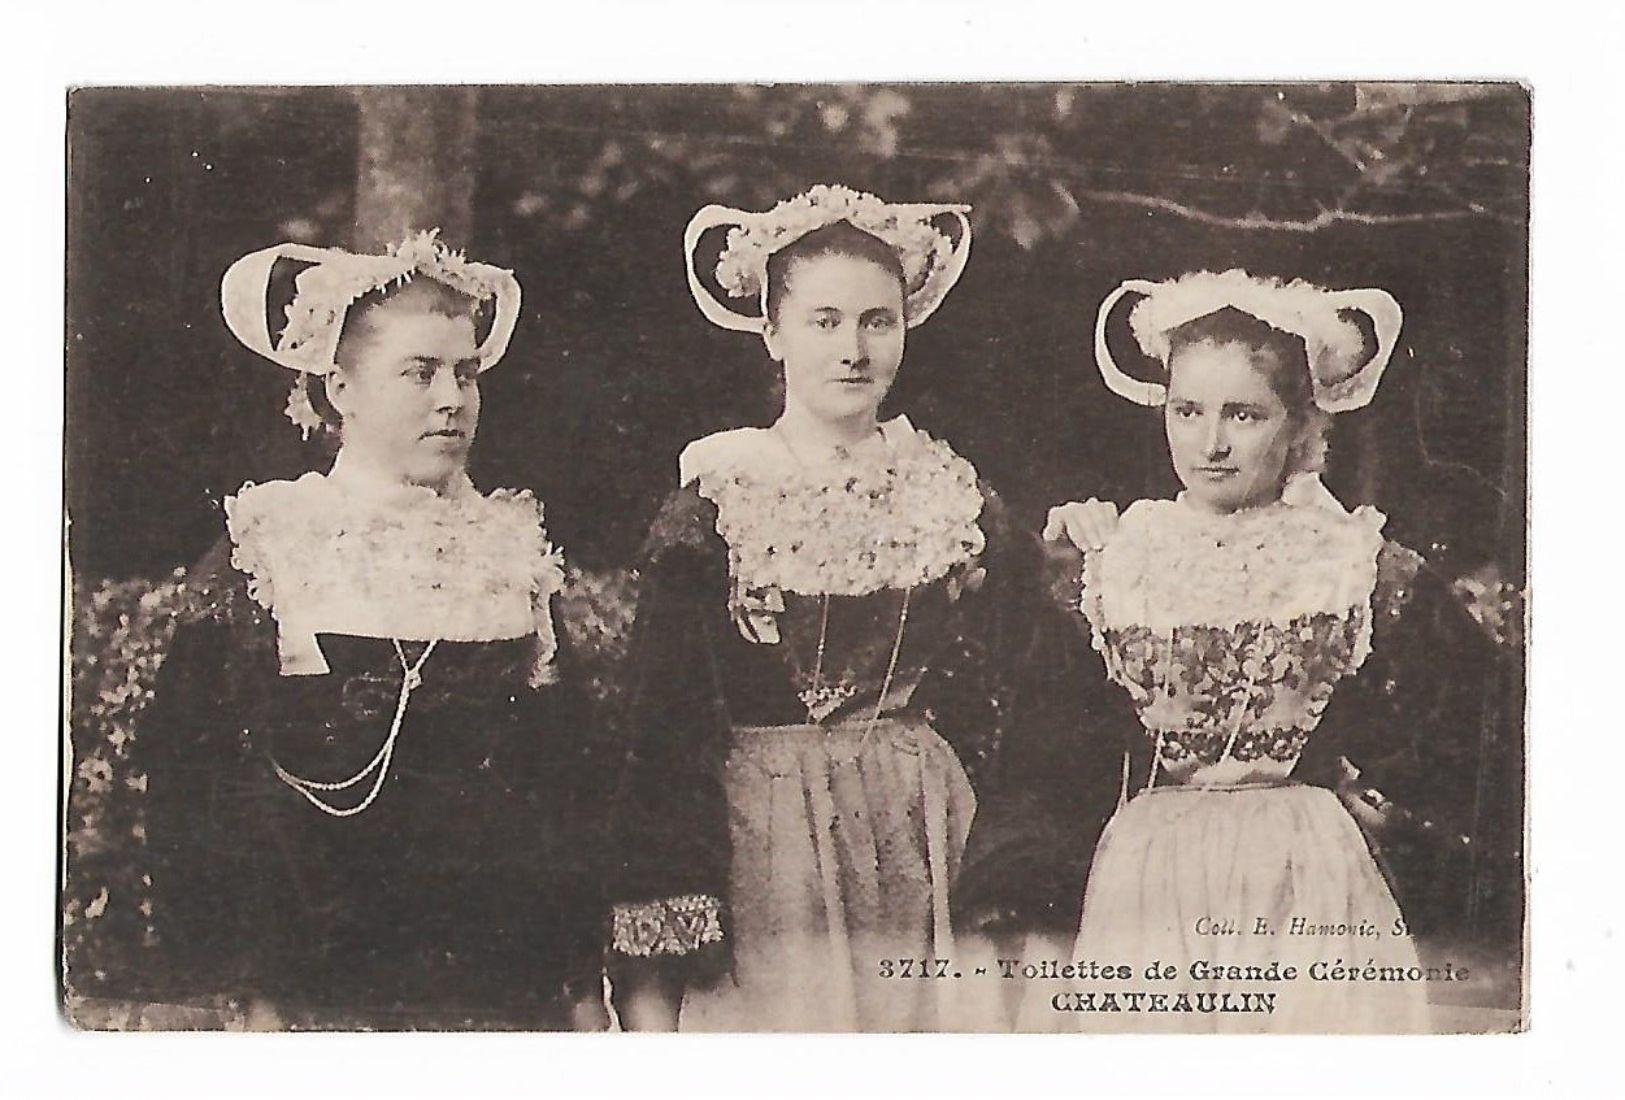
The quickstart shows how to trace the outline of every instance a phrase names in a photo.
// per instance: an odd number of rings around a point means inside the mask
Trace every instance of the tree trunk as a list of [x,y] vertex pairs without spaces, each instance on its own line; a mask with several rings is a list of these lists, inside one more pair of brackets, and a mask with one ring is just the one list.
[[359,114],[359,144],[355,230],[352,248],[375,252],[415,231],[437,228],[452,247],[466,247],[472,232],[477,88],[400,87],[355,90]]

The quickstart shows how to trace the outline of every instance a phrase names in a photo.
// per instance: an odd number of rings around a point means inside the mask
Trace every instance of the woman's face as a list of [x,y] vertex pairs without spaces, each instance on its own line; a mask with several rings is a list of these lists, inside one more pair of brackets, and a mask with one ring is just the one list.
[[368,312],[353,352],[328,379],[328,398],[342,416],[342,447],[365,452],[369,461],[408,483],[443,489],[464,472],[479,418],[478,358],[474,321],[468,317],[448,317],[410,304],[385,302]]
[[1225,513],[1278,500],[1297,424],[1254,359],[1255,353],[1242,345],[1202,342],[1183,346],[1171,356],[1169,393],[1165,409],[1166,430],[1174,468],[1191,497],[1211,510]]
[[825,421],[873,420],[895,379],[903,355],[905,326],[903,292],[896,275],[873,261],[841,254],[826,254],[793,261],[786,274],[784,290],[764,337],[771,357],[783,364],[787,402]]

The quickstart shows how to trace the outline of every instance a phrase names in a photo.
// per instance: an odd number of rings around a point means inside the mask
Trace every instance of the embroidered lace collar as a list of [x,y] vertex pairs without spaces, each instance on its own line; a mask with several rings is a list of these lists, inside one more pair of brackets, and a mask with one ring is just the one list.
[[1283,503],[1227,514],[1209,513],[1186,501],[1145,500],[1126,510],[1114,535],[1103,550],[1088,556],[1083,609],[1099,629],[1143,626],[1160,632],[1183,626],[1231,627],[1251,621],[1287,625],[1300,616],[1318,613],[1344,614],[1368,607],[1374,585],[1384,517],[1374,509],[1362,508],[1348,515]]
[[881,425],[888,447],[882,455],[805,465],[768,429],[742,429],[705,438],[687,447],[679,463],[684,479],[718,507],[717,530],[730,548],[730,569],[737,585],[749,590],[774,588],[806,595],[861,595],[887,588],[905,589],[934,581],[982,552],[986,540],[977,522],[984,505],[974,467],[945,444],[914,428],[903,416]]
[[233,566],[248,577],[248,593],[276,619],[283,674],[322,674],[328,670],[315,636],[326,633],[407,640],[492,641],[537,635],[541,643],[538,668],[551,661],[555,646],[548,599],[564,582],[562,554],[546,538],[540,503],[528,492],[499,490],[486,497],[469,485],[444,496],[427,489],[382,482],[353,463],[336,465],[331,476],[312,472],[296,480],[246,485],[225,503]]

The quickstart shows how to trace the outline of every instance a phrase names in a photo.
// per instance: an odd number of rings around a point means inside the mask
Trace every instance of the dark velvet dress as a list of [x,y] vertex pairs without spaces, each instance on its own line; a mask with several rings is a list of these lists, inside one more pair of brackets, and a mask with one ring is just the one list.
[[335,478],[298,481],[250,487],[236,501],[231,533],[189,579],[191,610],[178,626],[145,722],[155,926],[160,940],[150,973],[136,978],[148,1000],[171,1003],[264,1002],[290,1027],[564,1027],[569,1000],[599,988],[603,918],[597,862],[604,773],[594,765],[594,721],[549,602],[557,577],[534,501],[522,494],[381,505]]
[[676,959],[689,978],[680,1027],[701,1030],[927,1030],[960,1026],[951,982],[908,982],[882,977],[885,960],[955,957],[950,898],[976,801],[974,782],[1009,712],[1022,708],[1023,680],[1047,663],[1031,658],[1044,633],[1037,586],[1036,541],[1018,534],[970,465],[899,420],[886,425],[892,465],[799,469],[766,432],[749,429],[704,440],[684,459],[688,484],[670,498],[652,530],[644,560],[632,656],[634,697],[627,728],[632,742],[617,804],[614,952]]

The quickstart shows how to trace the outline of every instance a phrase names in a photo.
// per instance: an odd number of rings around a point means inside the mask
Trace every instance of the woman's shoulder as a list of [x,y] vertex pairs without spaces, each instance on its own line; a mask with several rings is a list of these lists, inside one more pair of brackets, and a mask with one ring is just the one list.
[[1370,560],[1384,544],[1381,532],[1387,518],[1377,509],[1362,506],[1350,512],[1308,504],[1284,503],[1278,506],[1222,516],[1202,513],[1178,499],[1144,498],[1133,502],[1123,510],[1112,541],[1152,538],[1179,538],[1205,530],[1224,530],[1228,536],[1249,536],[1264,545],[1273,543],[1278,551],[1287,544],[1314,545],[1330,552],[1341,545]]
[[554,542],[546,528],[544,503],[529,489],[498,488],[479,498],[484,512],[480,522],[483,530],[489,530],[490,552],[500,557],[511,554],[528,564],[533,598],[543,602],[566,585],[566,560],[563,548]]
[[699,481],[727,475],[758,466],[774,452],[769,430],[757,427],[743,427],[716,432],[692,441],[684,447],[679,456],[679,485],[687,486]]
[[506,536],[519,544],[520,551],[551,557],[561,557],[562,553],[552,542],[546,527],[546,514],[543,502],[529,489],[498,488],[478,497],[481,513],[478,517],[477,523],[497,527],[493,535]]
[[700,492],[698,484],[691,480],[665,497],[651,524],[640,554],[642,561],[651,562],[678,551],[704,553],[725,552],[726,545],[717,531],[718,513],[717,506]]
[[1453,583],[1425,556],[1396,540],[1385,540],[1377,557],[1377,576],[1372,598],[1372,608],[1380,629],[1390,629],[1398,622],[1412,623],[1441,614],[1464,623],[1470,616]]
[[494,514],[519,522],[539,524],[544,522],[545,510],[543,502],[530,489],[496,488],[481,496],[487,509]]
[[261,483],[245,482],[236,494],[228,496],[223,501],[229,564],[246,580],[247,592],[255,602],[268,609],[274,603],[273,576],[276,558],[287,556],[278,552],[277,547],[286,543],[298,527],[308,524],[331,505],[332,488],[325,476],[312,471],[294,480],[274,480]]
[[1166,521],[1176,514],[1177,502],[1171,499],[1153,498],[1143,498],[1132,501],[1124,508],[1120,520],[1119,529],[1125,526],[1133,528],[1149,526]]
[[233,494],[224,498],[224,506],[228,534],[234,542],[240,542],[242,537],[267,526],[309,514],[312,509],[327,504],[332,497],[332,488],[327,477],[314,471],[292,480],[247,481]]
[[954,449],[948,441],[914,425],[906,415],[901,414],[881,424],[882,433],[894,451],[905,460],[912,459],[921,461],[928,465],[945,467],[957,474],[960,479],[976,484],[985,491],[987,487],[973,463]]
[[1122,511],[1117,522],[1105,544],[1104,550],[1108,556],[1115,556],[1128,547],[1137,545],[1170,531],[1178,525],[1179,507],[1175,500],[1156,498],[1142,498],[1130,502]]

